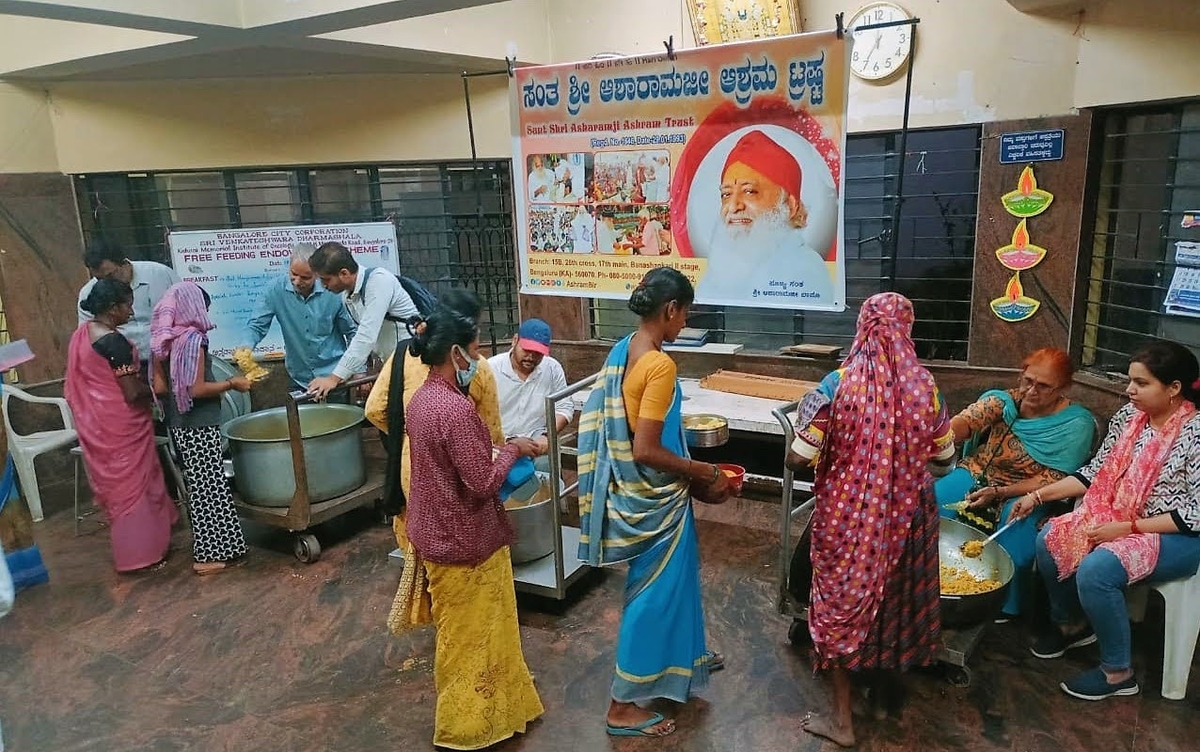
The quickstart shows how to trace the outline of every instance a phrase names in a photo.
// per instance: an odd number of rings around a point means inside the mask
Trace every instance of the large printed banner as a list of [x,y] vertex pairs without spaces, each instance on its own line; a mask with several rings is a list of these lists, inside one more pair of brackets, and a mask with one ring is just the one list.
[[842,235],[843,177],[850,38],[823,32],[681,51],[673,61],[662,55],[517,69],[512,86],[516,195],[522,288],[524,293],[623,299],[649,268],[670,264],[692,279],[700,302],[740,306],[841,311],[846,306]]
[[[287,274],[293,245],[302,242],[318,245],[337,240],[349,249],[360,267],[383,266],[396,273],[398,267],[398,251],[395,227],[391,222],[181,231],[171,232],[168,237],[173,267],[182,279],[193,281],[205,289],[211,297],[210,318],[217,327],[209,333],[210,350],[215,356],[228,357],[242,341],[244,328],[266,288]],[[278,321],[274,321],[267,335],[255,349],[256,354],[270,358],[283,357],[283,338]]]

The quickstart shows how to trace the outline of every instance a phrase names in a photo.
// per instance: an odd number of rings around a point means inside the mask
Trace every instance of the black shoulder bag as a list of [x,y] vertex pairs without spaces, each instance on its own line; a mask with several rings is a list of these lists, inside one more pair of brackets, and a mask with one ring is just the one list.
[[392,361],[391,377],[388,392],[387,422],[388,428],[385,444],[388,455],[382,504],[383,513],[396,517],[406,508],[406,499],[401,482],[402,469],[401,465],[402,451],[405,434],[405,416],[403,399],[404,389],[404,372],[409,340],[405,340],[397,344]]

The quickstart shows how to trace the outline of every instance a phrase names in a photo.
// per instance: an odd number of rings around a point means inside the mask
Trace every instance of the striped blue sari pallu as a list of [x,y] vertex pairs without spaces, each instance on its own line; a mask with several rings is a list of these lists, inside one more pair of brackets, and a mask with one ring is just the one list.
[[[631,434],[622,393],[630,336],[615,345],[601,373],[599,384],[588,398],[581,418],[579,453],[581,536],[578,558],[593,566],[608,566],[628,561],[629,569],[624,595],[624,609],[617,641],[616,671],[611,694],[619,702],[639,702],[663,697],[682,703],[708,684],[709,667],[700,590],[698,541],[687,481],[633,462]],[[682,423],[682,394],[677,382],[673,403],[664,423],[663,446],[682,457],[688,456]]]

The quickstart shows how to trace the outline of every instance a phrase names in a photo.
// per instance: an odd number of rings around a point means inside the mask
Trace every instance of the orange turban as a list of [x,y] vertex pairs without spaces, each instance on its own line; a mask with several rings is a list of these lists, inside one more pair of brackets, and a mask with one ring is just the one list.
[[739,162],[756,171],[772,181],[787,193],[799,200],[802,175],[798,162],[793,155],[760,130],[753,130],[741,137],[730,152],[722,170],[722,178],[732,165]]

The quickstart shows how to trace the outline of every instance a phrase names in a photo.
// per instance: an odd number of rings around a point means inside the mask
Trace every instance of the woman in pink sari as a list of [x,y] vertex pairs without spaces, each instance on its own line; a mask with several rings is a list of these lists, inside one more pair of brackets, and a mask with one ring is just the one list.
[[133,294],[130,286],[116,279],[99,280],[81,305],[95,317],[78,328],[70,340],[65,395],[74,416],[87,473],[96,504],[106,513],[110,528],[115,568],[121,573],[141,569],[163,562],[168,552],[171,528],[179,515],[168,493],[157,454],[151,414],[151,390],[139,377],[139,352],[117,329],[133,316]]
[[872,682],[873,700],[893,702],[895,673],[932,663],[939,643],[938,509],[933,490],[932,468],[947,471],[955,449],[948,414],[931,374],[919,363],[910,334],[915,315],[910,301],[898,293],[882,293],[865,300],[859,313],[855,340],[841,368],[829,374],[801,403],[796,424],[797,435],[787,461],[794,469],[816,462],[815,505],[812,521],[812,585],[808,618],[816,668],[830,672],[834,689],[832,717],[809,714],[801,721],[803,730],[847,747],[855,744],[851,707],[851,676],[864,676]]
[[1069,695],[1090,701],[1139,693],[1131,662],[1130,628],[1125,598],[1126,587],[1139,581],[1160,582],[1191,577],[1200,566],[1200,424],[1196,404],[1200,365],[1191,351],[1175,342],[1157,341],[1133,355],[1128,371],[1130,403],[1114,414],[1105,440],[1092,462],[1074,474],[1020,498],[1013,508],[1012,517],[1022,518],[1044,502],[1083,497],[1075,512],[1050,520],[1037,541],[1037,565],[1050,594],[1052,628],[1037,638],[1031,650],[1037,658],[1055,659],[1074,648],[1099,642],[1101,665],[1062,682],[1059,687]]

